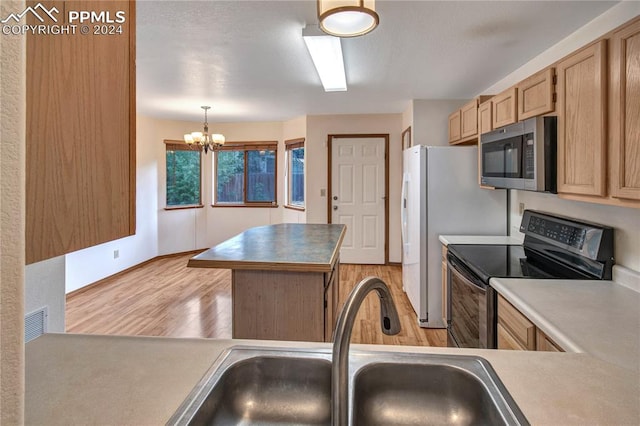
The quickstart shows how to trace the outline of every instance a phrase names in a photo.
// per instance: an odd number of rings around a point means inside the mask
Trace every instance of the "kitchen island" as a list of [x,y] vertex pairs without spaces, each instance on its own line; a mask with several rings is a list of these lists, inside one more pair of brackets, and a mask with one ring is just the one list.
[[304,341],[331,341],[339,301],[339,250],[347,228],[338,224],[290,224],[286,223],[252,228],[191,258],[188,263],[189,267],[232,269],[232,338],[249,339]]

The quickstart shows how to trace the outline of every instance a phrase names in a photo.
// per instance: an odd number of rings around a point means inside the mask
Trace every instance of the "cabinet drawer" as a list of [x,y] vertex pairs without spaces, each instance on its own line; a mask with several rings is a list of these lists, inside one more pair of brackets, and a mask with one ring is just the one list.
[[502,325],[523,348],[527,350],[536,350],[536,326],[507,301],[502,296],[498,296],[498,326]]

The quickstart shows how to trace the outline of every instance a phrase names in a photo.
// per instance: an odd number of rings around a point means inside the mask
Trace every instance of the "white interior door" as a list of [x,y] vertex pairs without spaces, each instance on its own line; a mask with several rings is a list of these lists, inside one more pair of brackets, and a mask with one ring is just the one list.
[[332,170],[331,219],[332,223],[346,224],[347,228],[340,255],[341,262],[360,264],[385,264],[385,258],[385,139],[381,137],[358,138],[354,137],[332,138]]

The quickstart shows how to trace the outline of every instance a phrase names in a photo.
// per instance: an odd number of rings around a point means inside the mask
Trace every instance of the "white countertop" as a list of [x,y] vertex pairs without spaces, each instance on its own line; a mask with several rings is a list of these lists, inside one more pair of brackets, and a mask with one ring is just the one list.
[[444,246],[448,246],[450,244],[468,244],[491,245],[518,245],[522,244],[522,240],[511,236],[485,236],[451,235],[440,235],[439,240]]
[[[223,350],[234,345],[244,344],[274,347],[329,348],[331,344],[296,342],[128,337],[61,334],[46,334],[26,344],[26,361],[25,424],[46,425],[163,425]],[[352,345],[353,349],[439,354],[479,355],[489,362],[530,423],[534,425],[640,424],[640,382],[638,374],[583,354],[377,345]]]
[[548,336],[565,350],[571,352],[584,352],[597,358],[637,372],[640,372],[640,294],[613,281],[512,279],[492,278],[489,284],[527,317]]

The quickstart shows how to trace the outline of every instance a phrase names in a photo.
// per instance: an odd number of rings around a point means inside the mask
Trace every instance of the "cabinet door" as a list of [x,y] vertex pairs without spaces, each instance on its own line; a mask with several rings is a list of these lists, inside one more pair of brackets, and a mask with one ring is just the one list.
[[610,115],[612,168],[611,173],[611,191],[613,197],[640,200],[640,18],[628,26],[615,33],[612,39],[611,90],[611,104],[612,110]]
[[523,346],[518,341],[501,323],[497,323],[497,345],[498,349],[509,350],[527,350],[527,348]]
[[554,68],[548,68],[524,80],[517,85],[518,115],[518,120],[523,120],[532,117],[549,113],[553,111],[555,106],[554,99]]
[[539,351],[560,352],[564,352],[564,350],[540,330],[536,328],[536,350]]
[[461,139],[461,118],[460,109],[449,116],[449,144],[454,143]]
[[[84,1],[60,2],[40,1],[47,8],[57,7],[61,22],[69,9],[102,12],[115,16],[117,11],[124,11],[125,22],[121,24],[122,34],[97,35],[92,34],[28,35],[26,39],[26,122],[31,124],[26,127],[26,264],[32,263],[130,235],[135,234],[135,110],[135,3],[127,1]],[[31,13],[29,18],[39,23]]]
[[498,325],[504,328],[523,349],[530,350],[536,350],[536,326],[530,321],[519,311],[505,299],[501,296],[498,296]]
[[493,129],[497,128],[517,122],[518,119],[517,114],[517,92],[516,87],[512,87],[495,96],[492,100],[493,102]]
[[471,137],[478,134],[478,124],[477,120],[478,116],[477,109],[479,100],[475,99],[463,106],[460,111],[461,119],[461,138]]
[[557,101],[558,123],[557,154],[558,192],[562,193],[604,196],[606,191],[605,185],[606,177],[606,134],[605,129],[606,107],[606,41],[603,40],[581,50],[559,62],[557,66]]
[[487,101],[479,105],[478,112],[478,130],[479,134],[487,133],[493,130],[492,115],[493,117],[492,105],[492,101]]

